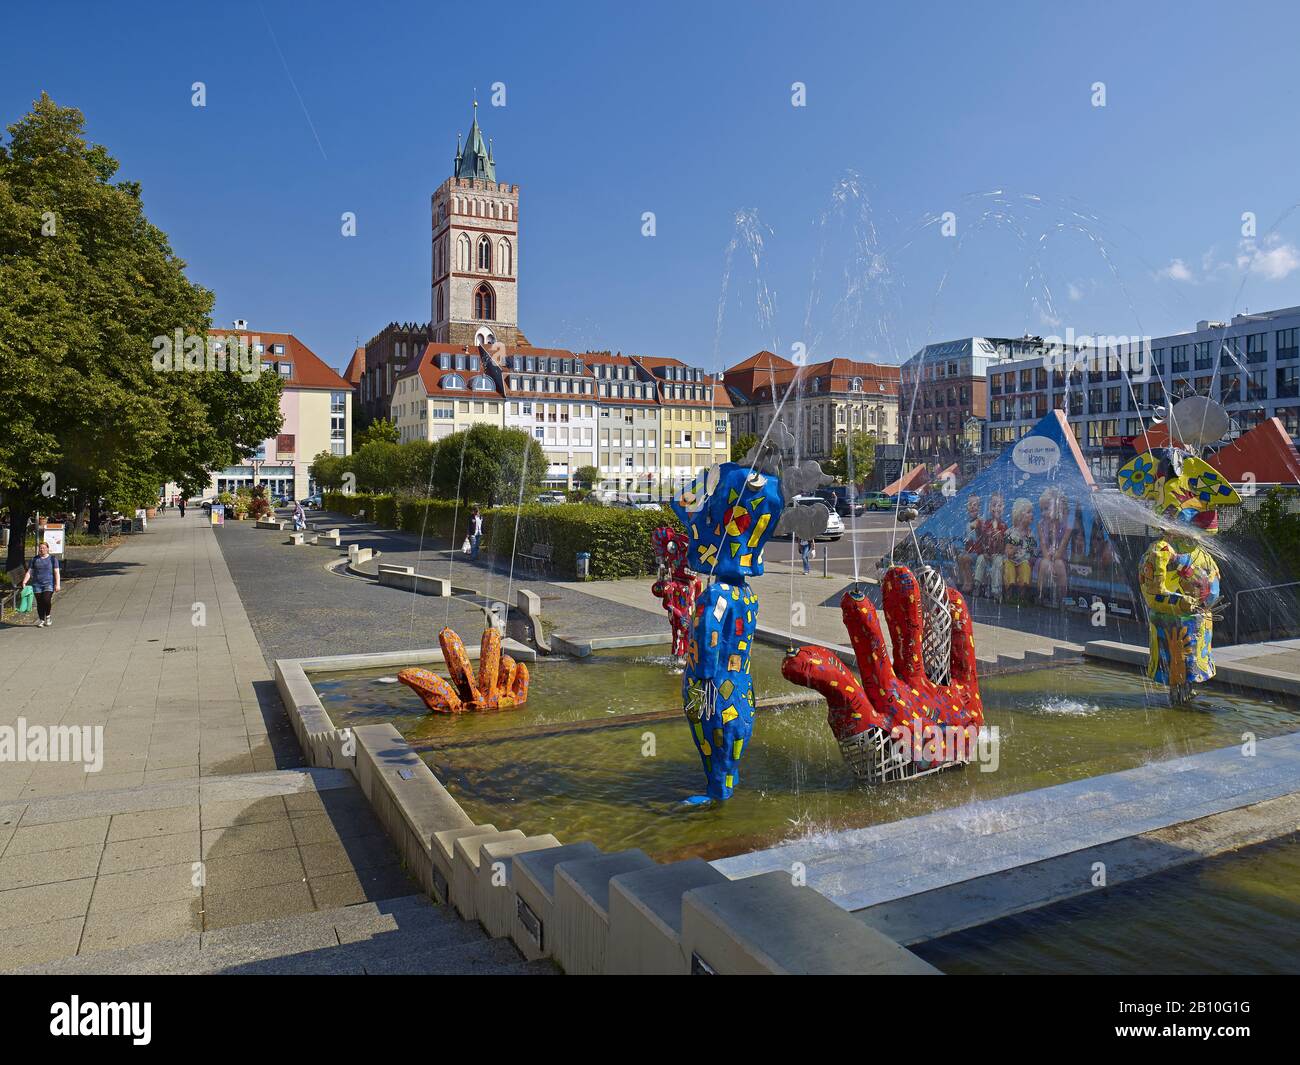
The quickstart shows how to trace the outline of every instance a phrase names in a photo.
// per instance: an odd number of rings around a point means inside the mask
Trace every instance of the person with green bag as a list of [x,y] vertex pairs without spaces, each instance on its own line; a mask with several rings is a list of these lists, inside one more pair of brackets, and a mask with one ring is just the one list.
[[[50,554],[48,543],[43,541],[38,544],[37,553],[32,559],[25,574],[20,595],[24,597],[29,594],[34,593],[38,617],[38,627],[49,627],[52,623],[52,596],[61,590],[61,576],[58,558]],[[20,602],[19,609],[24,610]]]

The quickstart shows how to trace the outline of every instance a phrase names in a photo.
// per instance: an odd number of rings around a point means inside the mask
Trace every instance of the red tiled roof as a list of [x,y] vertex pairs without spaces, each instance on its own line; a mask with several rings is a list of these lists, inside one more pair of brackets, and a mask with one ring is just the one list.
[[[429,396],[453,397],[462,399],[477,398],[503,399],[502,395],[491,373],[484,369],[478,371],[460,370],[444,370],[437,365],[436,356],[440,354],[468,354],[463,346],[434,343],[429,343],[415,362],[411,364],[398,380],[417,374]],[[474,376],[483,376],[493,383],[493,390],[472,390],[468,385]],[[444,388],[441,382],[448,374],[457,374],[465,383],[465,388]]]
[[[289,387],[328,389],[349,389],[351,385],[291,333],[242,329],[214,329],[209,332],[209,337],[224,338],[230,336],[245,336],[264,345],[264,350],[261,357],[264,364],[274,364],[278,362],[289,362],[292,366],[292,374],[282,380]],[[282,344],[286,350],[280,355],[273,354],[271,350],[273,344]]]

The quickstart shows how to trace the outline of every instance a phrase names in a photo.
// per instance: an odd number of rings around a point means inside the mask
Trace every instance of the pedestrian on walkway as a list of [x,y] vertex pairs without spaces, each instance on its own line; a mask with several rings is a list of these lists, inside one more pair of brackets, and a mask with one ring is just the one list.
[[180,517],[184,519],[186,507],[186,501],[184,497],[179,496],[177,502]]
[[802,557],[803,567],[803,571],[805,575],[810,574],[811,566],[812,553],[814,549],[812,541],[807,539],[800,539],[800,552]]
[[482,518],[478,505],[471,508],[469,527],[469,536],[471,544],[471,561],[478,560],[481,540],[483,533],[483,525]]
[[295,500],[293,512],[293,525],[294,531],[300,532],[305,530],[305,513],[301,501]]
[[52,623],[52,595],[61,590],[61,576],[58,558],[50,554],[48,543],[42,541],[38,544],[37,553],[32,559],[23,580],[22,586],[32,585],[36,601],[38,616],[38,627],[49,627]]

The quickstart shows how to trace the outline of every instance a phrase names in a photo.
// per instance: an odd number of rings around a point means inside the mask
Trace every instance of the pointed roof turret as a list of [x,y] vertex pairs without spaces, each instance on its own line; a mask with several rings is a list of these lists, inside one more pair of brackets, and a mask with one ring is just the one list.
[[459,178],[466,178],[496,182],[495,163],[490,147],[485,141],[482,131],[477,121],[477,111],[478,103],[475,99],[473,118],[464,149],[461,149],[459,135],[454,175]]

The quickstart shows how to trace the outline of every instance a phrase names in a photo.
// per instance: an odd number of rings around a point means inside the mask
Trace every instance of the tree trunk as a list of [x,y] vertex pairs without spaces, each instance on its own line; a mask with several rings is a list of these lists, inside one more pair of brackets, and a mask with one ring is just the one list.
[[25,536],[28,521],[31,515],[31,510],[27,505],[16,503],[11,501],[9,505],[10,525],[10,537],[5,568],[7,572],[25,566]]

